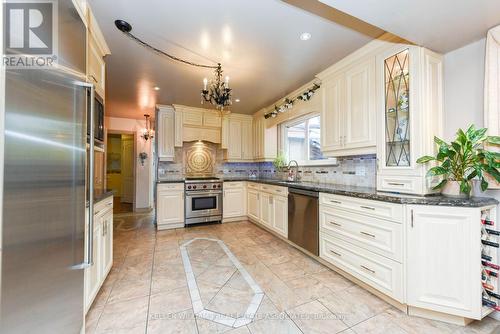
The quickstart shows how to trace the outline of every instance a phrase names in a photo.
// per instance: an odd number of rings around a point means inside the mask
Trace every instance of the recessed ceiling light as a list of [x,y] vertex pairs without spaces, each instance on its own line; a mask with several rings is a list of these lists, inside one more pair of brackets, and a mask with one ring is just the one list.
[[160,89],[160,87],[156,86],[153,88],[155,91],[159,91]]
[[305,32],[300,35],[300,39],[304,41],[309,40],[311,38],[311,34],[307,32]]
[[240,102],[240,100],[241,99],[237,98],[236,97],[235,102]]

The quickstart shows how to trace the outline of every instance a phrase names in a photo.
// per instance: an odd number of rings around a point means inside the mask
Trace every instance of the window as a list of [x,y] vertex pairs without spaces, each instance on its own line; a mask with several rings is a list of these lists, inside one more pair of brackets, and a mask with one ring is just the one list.
[[289,160],[295,160],[299,162],[299,164],[314,164],[326,159],[321,152],[320,141],[320,115],[308,115],[308,116],[282,125],[283,139],[283,143],[282,148]]

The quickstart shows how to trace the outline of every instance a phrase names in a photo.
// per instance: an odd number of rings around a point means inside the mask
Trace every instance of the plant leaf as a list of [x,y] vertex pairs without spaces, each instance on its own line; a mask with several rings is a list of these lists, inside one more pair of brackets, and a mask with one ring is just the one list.
[[462,180],[460,184],[460,191],[465,194],[470,195],[471,187],[469,182],[465,180]]
[[500,145],[500,136],[491,136],[487,137],[486,141],[491,144]]
[[433,167],[427,172],[427,176],[434,176],[443,175],[448,173],[448,169],[445,168],[441,166],[435,166],[437,167]]
[[415,162],[420,163],[426,163],[430,161],[436,160],[437,159],[431,156],[423,156],[416,160],[418,161]]
[[486,191],[488,187],[489,184],[488,183],[485,179],[484,177],[482,178],[481,179],[481,189],[482,191]]
[[434,136],[434,142],[440,146],[448,146],[448,145],[445,141],[441,139],[436,136]]
[[434,190],[440,189],[440,188],[444,187],[444,186],[447,182],[446,178],[445,180],[444,178],[441,182],[432,188]]
[[500,172],[494,167],[484,164],[483,165],[483,169],[489,174],[498,182],[500,182]]

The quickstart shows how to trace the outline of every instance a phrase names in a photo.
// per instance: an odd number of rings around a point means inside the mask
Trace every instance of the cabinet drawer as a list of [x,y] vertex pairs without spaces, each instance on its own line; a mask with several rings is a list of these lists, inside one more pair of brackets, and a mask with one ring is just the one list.
[[403,219],[403,207],[401,204],[397,204],[379,201],[362,199],[351,197],[330,194],[320,193],[320,204],[336,208],[341,208],[352,212],[364,214],[374,217],[387,219],[402,223]]
[[230,189],[237,188],[244,188],[244,186],[245,186],[243,181],[227,181],[223,183],[224,188],[232,188]]
[[112,209],[113,205],[113,197],[111,196],[109,197],[104,199],[98,202],[94,205],[94,216],[97,215],[104,213],[104,211],[108,209]]
[[159,191],[173,191],[171,190],[183,191],[184,189],[184,183],[164,183],[162,184],[158,184],[157,189]]
[[378,255],[337,238],[328,235],[324,233],[320,233],[320,257],[376,289],[400,302],[404,302],[403,275],[402,264]]
[[421,177],[403,176],[389,176],[379,175],[377,178],[377,190],[383,191],[404,193],[413,194],[421,194],[423,190],[422,187],[423,186]]
[[380,255],[385,256],[399,262],[402,262],[403,256],[403,234],[402,227],[404,225],[372,217],[362,215],[339,209],[334,209],[323,206],[320,206],[320,230],[324,233],[341,239]]
[[247,185],[248,188],[258,190],[260,189],[260,184],[251,182],[248,182]]
[[265,192],[282,196],[287,196],[288,194],[288,188],[286,187],[278,186],[263,184],[261,186],[261,190]]

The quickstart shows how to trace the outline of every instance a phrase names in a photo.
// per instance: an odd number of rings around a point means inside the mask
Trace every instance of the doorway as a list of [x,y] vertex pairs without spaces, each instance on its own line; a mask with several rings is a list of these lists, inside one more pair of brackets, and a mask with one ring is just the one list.
[[135,165],[134,161],[135,154],[134,152],[135,134],[131,133],[108,133],[107,138],[107,162],[106,167],[107,187],[114,192],[113,214],[120,214],[133,213],[135,205]]

